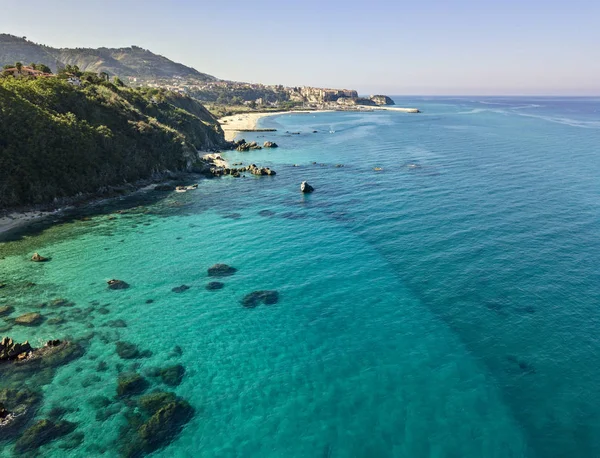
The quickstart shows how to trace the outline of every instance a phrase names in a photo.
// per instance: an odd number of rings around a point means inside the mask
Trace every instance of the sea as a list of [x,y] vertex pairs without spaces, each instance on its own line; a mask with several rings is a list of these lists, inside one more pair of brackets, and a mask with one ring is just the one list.
[[[118,374],[135,373],[147,380],[146,392],[171,391],[194,407],[194,417],[159,444],[152,457],[402,457],[421,458],[600,457],[600,98],[467,97],[394,97],[396,105],[420,108],[419,115],[389,111],[288,114],[260,119],[259,127],[277,130],[239,135],[249,141],[275,141],[280,147],[222,154],[230,162],[272,167],[277,175],[198,179],[198,189],[182,193],[151,192],[95,205],[3,237],[0,252],[0,305],[14,306],[13,313],[0,318],[0,334],[40,346],[52,338],[80,342],[83,355],[38,375],[7,376],[8,366],[0,366],[0,388],[30,388],[44,396],[32,422],[49,417],[76,423],[76,431],[43,444],[36,452],[45,457],[119,457],[138,412],[136,397],[117,397]],[[156,371],[175,365],[186,370],[178,386],[166,385]],[[43,322],[37,326],[19,326],[13,319],[28,312],[40,312]],[[215,278],[207,270],[219,262],[238,269],[230,276]],[[254,291],[276,291],[276,301],[250,301],[243,299]],[[0,457],[13,456],[14,438],[0,438]],[[117,354],[118,341],[136,349],[126,360]],[[107,279],[127,281],[129,289],[108,290]],[[43,264],[29,261],[34,251],[51,259]],[[303,180],[314,187],[313,194],[300,193]],[[206,289],[213,280],[225,284],[221,289]]]

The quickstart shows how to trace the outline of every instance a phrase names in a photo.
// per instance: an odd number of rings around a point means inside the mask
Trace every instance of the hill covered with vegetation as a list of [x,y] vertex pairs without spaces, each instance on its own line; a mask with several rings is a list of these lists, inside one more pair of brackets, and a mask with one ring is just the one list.
[[82,71],[105,72],[111,76],[147,78],[192,78],[198,81],[217,81],[215,77],[208,75],[137,46],[122,48],[54,48],[34,43],[23,37],[18,37],[7,34],[0,34],[0,66],[21,62],[25,64],[32,62],[42,62],[49,66],[54,72],[68,64],[79,67]]
[[215,149],[226,145],[222,131],[216,119],[198,102],[188,97],[162,89],[132,89],[109,82],[99,77],[95,79],[89,77],[78,87],[59,77],[20,78],[0,77],[0,209],[27,204],[49,203],[56,199],[74,196],[80,193],[94,193],[106,186],[119,185],[169,170],[183,170],[198,160],[198,150]]

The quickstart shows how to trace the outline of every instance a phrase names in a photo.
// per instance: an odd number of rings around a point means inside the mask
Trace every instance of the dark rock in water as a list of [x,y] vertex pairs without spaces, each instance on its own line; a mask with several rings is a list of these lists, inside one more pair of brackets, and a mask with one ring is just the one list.
[[[8,337],[4,337],[0,342],[0,361],[12,360],[17,359],[22,359],[26,358],[28,354],[32,351],[31,345],[26,341],[23,343],[19,343]],[[21,355],[25,355],[24,357]]]
[[110,311],[109,309],[105,307],[102,307],[98,309],[97,312],[102,315],[106,315],[110,313]]
[[113,328],[123,328],[127,327],[127,325],[125,321],[121,319],[119,319],[115,320],[107,321],[106,326]]
[[100,396],[95,396],[89,399],[88,402],[93,408],[97,410],[99,409],[108,407],[112,402],[109,398],[105,396],[99,395]]
[[48,324],[53,325],[57,325],[65,323],[67,321],[62,317],[53,317],[55,318],[50,318],[47,322]]
[[128,342],[122,341],[116,341],[116,351],[119,357],[123,359],[134,359],[140,357],[140,353],[136,345]]
[[174,393],[168,392],[155,392],[143,395],[138,399],[138,407],[149,416],[153,415],[157,411],[162,407],[176,401],[177,397]]
[[139,437],[143,445],[142,449],[147,453],[150,453],[169,444],[179,433],[181,429],[194,415],[194,409],[186,400],[177,400],[166,405],[157,410],[138,430]]
[[9,315],[15,311],[13,310],[15,310],[13,306],[0,306],[0,316],[4,316]]
[[54,421],[58,421],[62,419],[65,415],[74,411],[75,410],[67,408],[55,405],[50,410],[47,415],[49,420]]
[[108,281],[107,280],[108,287],[109,289],[114,290],[118,290],[125,289],[129,288],[130,285],[124,281],[116,279],[112,279]]
[[20,316],[15,319],[15,324],[27,326],[36,326],[40,325],[43,321],[42,315],[36,312],[32,312]]
[[183,292],[189,289],[190,289],[190,287],[186,285],[182,285],[177,287],[172,288],[172,292],[179,293]]
[[101,382],[101,378],[95,374],[92,374],[88,376],[80,383],[83,388],[87,388],[97,383]]
[[513,355],[508,355],[507,360],[515,365],[515,369],[517,366],[519,370],[524,373],[528,374],[532,374],[536,372],[535,367],[530,363],[524,360],[520,359]]
[[274,216],[275,214],[276,213],[270,210],[261,210],[258,214],[260,215],[258,216],[267,217]]
[[17,389],[4,388],[0,390],[0,404],[4,412],[0,418],[0,440],[10,439],[17,435],[24,426],[35,416],[37,409],[41,403],[42,397],[40,393],[34,392],[27,388]]
[[2,420],[8,417],[10,413],[5,407],[4,404],[0,403],[0,420]]
[[123,397],[135,395],[143,393],[147,389],[149,384],[146,379],[135,373],[129,374],[123,374],[119,375],[117,389],[117,394],[119,397]]
[[46,346],[49,347],[57,347],[61,345],[62,343],[60,340],[56,339],[55,340],[51,340],[47,341]]
[[53,422],[50,420],[40,420],[26,430],[23,434],[15,443],[14,452],[21,453],[35,451],[40,447],[52,441],[69,434],[75,430],[77,426],[76,424],[68,421]]
[[261,291],[255,291],[247,295],[243,298],[241,302],[244,307],[250,308],[254,308],[258,306],[261,302],[266,305],[270,305],[274,304],[278,302],[279,295],[277,291],[271,290],[263,290]]
[[265,141],[263,145],[264,148],[276,148],[278,147],[277,143],[269,141]]
[[185,373],[185,369],[183,365],[179,364],[159,370],[159,375],[162,380],[166,385],[173,386],[178,386],[181,382]]
[[107,420],[121,411],[122,405],[120,404],[113,404],[102,409],[98,409],[95,416],[96,421],[103,422]]
[[210,282],[206,285],[206,289],[210,291],[219,290],[223,288],[225,286],[224,283],[216,281],[212,281],[214,282]]
[[78,448],[84,442],[85,436],[83,432],[74,432],[67,440],[63,440],[59,446],[62,450],[72,450]]
[[31,259],[31,261],[36,262],[46,262],[50,259],[43,256],[41,256],[38,252],[34,253]]
[[243,216],[239,213],[232,213],[223,216],[224,219],[232,219],[236,220],[241,218]]
[[104,372],[108,370],[108,364],[104,361],[100,361],[102,362],[99,362],[96,368],[96,371],[99,372]]
[[310,193],[314,191],[314,188],[309,184],[305,181],[304,180],[301,184],[300,189],[302,193]]
[[60,298],[52,300],[49,304],[49,306],[54,308],[61,307],[71,307],[75,305],[74,303],[67,300],[68,299],[61,298]]
[[152,299],[148,299],[144,302],[147,304],[150,304],[154,302],[154,300]]
[[183,355],[183,351],[181,347],[178,345],[176,345],[172,350],[170,356],[181,356]]
[[209,268],[208,269],[208,276],[213,277],[221,277],[230,276],[234,274],[237,270],[237,269],[226,264],[216,264]]

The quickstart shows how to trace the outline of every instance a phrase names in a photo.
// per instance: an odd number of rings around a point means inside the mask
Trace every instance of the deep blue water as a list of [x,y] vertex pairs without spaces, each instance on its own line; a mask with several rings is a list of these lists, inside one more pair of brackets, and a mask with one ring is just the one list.
[[[598,331],[600,317],[600,99],[560,98],[395,98],[398,106],[416,106],[424,112],[416,115],[392,112],[295,114],[262,119],[261,126],[278,128],[276,133],[243,135],[248,140],[275,140],[281,148],[224,155],[231,161],[272,166],[277,176],[202,180],[198,190],[114,212],[56,224],[41,233],[0,245],[0,305],[13,304],[17,310],[8,318],[39,310],[48,320],[34,329],[0,322],[3,334],[36,342],[60,337],[90,337],[84,356],[60,368],[43,390],[44,402],[36,417],[44,419],[55,405],[66,408],[65,419],[76,422],[85,439],[68,456],[118,456],[120,428],[127,423],[128,403],[115,400],[113,416],[98,419],[90,398],[101,394],[114,401],[118,372],[134,370],[147,377],[149,369],[179,362],[187,368],[182,384],[173,389],[148,376],[153,389],[167,389],[188,400],[197,412],[175,441],[152,456],[337,457],[600,457],[600,361]],[[220,291],[206,291],[207,268],[221,261],[239,269]],[[244,294],[265,288],[279,291],[279,303],[247,310],[239,303]],[[151,357],[123,361],[116,355],[114,342],[121,339],[153,352]],[[38,308],[39,302],[64,296],[77,305],[67,309]],[[57,440],[41,448],[43,456],[65,456],[65,440]],[[132,284],[124,291],[107,291],[105,281],[114,276]],[[35,250],[53,259],[38,265],[27,260]],[[301,195],[298,184],[307,179],[316,189],[312,195]],[[11,456],[12,442],[0,442],[0,456]],[[178,295],[170,290],[183,283],[191,288]],[[119,319],[126,321],[126,329],[106,326]],[[67,319],[62,325],[49,323],[57,315]],[[176,344],[184,350],[182,355],[171,354]],[[99,362],[107,363],[107,371],[97,371]]]

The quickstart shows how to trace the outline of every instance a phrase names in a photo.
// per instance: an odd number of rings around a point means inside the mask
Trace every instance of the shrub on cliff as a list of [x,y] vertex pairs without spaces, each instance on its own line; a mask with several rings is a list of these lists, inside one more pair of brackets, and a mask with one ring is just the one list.
[[73,196],[81,192],[92,193],[103,187],[148,177],[157,171],[183,169],[196,158],[195,150],[220,147],[224,143],[223,134],[216,120],[202,105],[187,97],[160,90],[160,100],[146,90],[119,87],[107,82],[76,87],[59,78],[44,78],[28,79],[0,78],[0,199],[0,208],[29,204],[48,203],[54,199]]

